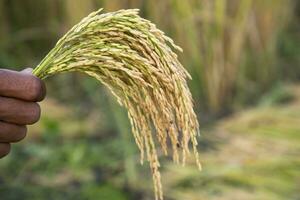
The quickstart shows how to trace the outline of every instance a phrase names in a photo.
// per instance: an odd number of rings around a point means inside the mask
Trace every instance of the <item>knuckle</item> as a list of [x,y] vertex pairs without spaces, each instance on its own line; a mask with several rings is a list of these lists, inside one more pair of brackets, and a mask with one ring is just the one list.
[[40,118],[41,110],[39,104],[35,103],[33,104],[32,105],[32,106],[29,112],[28,112],[29,114],[29,118],[28,116],[29,121],[28,124],[33,124],[37,122]]
[[11,147],[9,143],[1,143],[0,146],[0,158],[1,158],[9,154]]

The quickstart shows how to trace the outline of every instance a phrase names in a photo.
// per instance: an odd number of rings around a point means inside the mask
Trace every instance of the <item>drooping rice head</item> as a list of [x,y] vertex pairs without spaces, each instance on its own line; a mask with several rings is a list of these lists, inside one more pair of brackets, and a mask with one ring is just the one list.
[[141,162],[146,158],[150,163],[153,177],[156,199],[163,199],[161,180],[159,169],[159,162],[157,154],[158,143],[166,155],[168,153],[167,142],[171,142],[173,159],[177,163],[184,162],[189,151],[188,144],[192,144],[198,166],[201,167],[198,157],[196,136],[200,133],[196,116],[194,112],[192,98],[186,82],[190,76],[177,59],[177,55],[172,51],[171,47],[180,51],[182,50],[151,22],[140,17],[137,9],[132,9],[103,14],[100,14],[101,10],[92,13],[75,26],[58,41],[56,45],[35,69],[34,74],[43,79],[62,72],[79,71],[87,74],[97,79],[108,87],[121,105],[127,108],[133,135],[141,153]]

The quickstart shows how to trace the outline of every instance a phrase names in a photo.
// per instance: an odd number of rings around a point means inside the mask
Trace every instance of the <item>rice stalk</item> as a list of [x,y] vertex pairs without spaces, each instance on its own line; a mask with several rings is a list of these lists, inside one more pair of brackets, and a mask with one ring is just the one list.
[[59,40],[56,45],[34,70],[34,74],[42,79],[63,72],[79,71],[87,74],[95,78],[105,85],[117,99],[119,104],[126,107],[132,128],[132,132],[141,155],[141,164],[145,159],[149,160],[153,176],[155,195],[156,200],[163,199],[161,180],[159,169],[160,165],[157,153],[157,148],[159,144],[166,156],[168,153],[167,143],[171,143],[173,161],[184,164],[189,153],[189,143],[191,143],[198,167],[201,168],[198,156],[196,138],[199,134],[199,125],[193,109],[192,97],[187,85],[186,79],[191,78],[187,71],[182,66],[172,48],[182,51],[180,47],[176,46],[173,41],[148,20],[139,17],[137,9],[122,10],[100,15],[101,9],[92,13],[76,25]]

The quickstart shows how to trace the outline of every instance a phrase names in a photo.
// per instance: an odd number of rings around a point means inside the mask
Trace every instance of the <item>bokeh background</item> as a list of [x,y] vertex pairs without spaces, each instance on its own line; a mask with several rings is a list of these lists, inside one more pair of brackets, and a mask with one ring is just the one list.
[[[163,165],[161,169],[166,200],[300,200],[300,24],[300,3],[296,0],[49,0],[0,0],[0,67],[17,70],[36,66],[62,35],[83,17],[92,11],[103,7],[105,12],[126,8],[139,8],[141,16],[151,20],[185,50],[180,56],[180,60],[192,75],[193,79],[189,83],[195,102],[195,106],[201,125],[202,135],[199,139],[200,145],[199,149],[204,170],[199,172],[191,158],[186,167],[173,165],[170,158],[161,157]],[[68,200],[96,199],[111,200],[153,200],[151,174],[147,163],[143,166],[139,166],[139,154],[131,133],[125,110],[119,106],[106,89],[96,81],[78,73],[58,75],[47,80],[48,92],[47,99],[41,103],[42,117],[39,123],[30,127],[27,139],[14,145],[11,154],[0,161],[0,200]]]

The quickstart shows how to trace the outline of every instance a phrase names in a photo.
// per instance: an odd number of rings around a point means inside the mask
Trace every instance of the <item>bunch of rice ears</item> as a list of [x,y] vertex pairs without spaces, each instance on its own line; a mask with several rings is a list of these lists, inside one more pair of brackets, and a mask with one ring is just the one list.
[[159,169],[160,165],[156,148],[159,143],[165,155],[168,154],[167,142],[171,142],[173,159],[177,163],[185,163],[186,157],[189,153],[189,143],[192,144],[197,164],[201,168],[198,157],[196,137],[199,133],[199,125],[193,107],[192,97],[187,85],[186,79],[191,77],[177,59],[177,55],[173,52],[170,46],[177,50],[182,51],[178,46],[152,23],[140,17],[137,9],[124,10],[100,15],[101,9],[92,13],[76,25],[59,40],[56,45],[34,70],[34,74],[42,79],[62,72],[77,71],[85,73],[95,78],[108,87],[108,88],[117,99],[120,105],[126,107],[132,128],[132,132],[141,154],[141,163],[143,163],[145,155],[150,164],[152,172],[156,199],[163,199],[161,180]]

